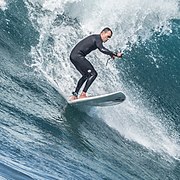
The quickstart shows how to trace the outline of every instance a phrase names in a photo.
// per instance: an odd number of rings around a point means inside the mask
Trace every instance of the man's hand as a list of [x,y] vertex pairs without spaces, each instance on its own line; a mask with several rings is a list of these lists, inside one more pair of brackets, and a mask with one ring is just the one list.
[[116,54],[117,57],[122,58],[123,53],[119,52]]
[[115,59],[115,57],[122,58],[123,53],[119,52],[117,54],[112,56],[112,59]]

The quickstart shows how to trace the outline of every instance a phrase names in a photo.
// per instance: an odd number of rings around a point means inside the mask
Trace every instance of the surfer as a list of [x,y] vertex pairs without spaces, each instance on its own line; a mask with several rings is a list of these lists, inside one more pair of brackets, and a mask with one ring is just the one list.
[[92,84],[93,82],[96,78],[98,74],[97,73],[93,66],[85,57],[88,54],[92,51],[98,49],[103,53],[110,56],[110,57],[114,59],[116,57],[122,57],[122,53],[121,52],[115,53],[105,48],[102,43],[104,43],[108,41],[112,36],[112,31],[110,28],[106,27],[99,33],[101,34],[94,34],[87,37],[79,42],[73,49],[70,55],[70,59],[73,64],[76,68],[81,74],[82,76],[79,80],[76,87],[75,91],[71,93],[73,94],[70,99],[73,100],[77,99],[79,91],[83,84],[86,82],[86,83],[82,92],[79,97],[79,98],[83,98],[87,97],[86,92],[87,94],[87,91]]

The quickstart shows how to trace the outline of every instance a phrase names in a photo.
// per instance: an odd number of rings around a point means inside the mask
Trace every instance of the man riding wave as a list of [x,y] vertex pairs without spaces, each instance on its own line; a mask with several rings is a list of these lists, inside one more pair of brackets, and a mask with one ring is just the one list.
[[82,76],[79,80],[76,87],[75,91],[71,93],[73,94],[70,99],[73,100],[77,99],[79,91],[83,84],[86,82],[86,83],[81,94],[80,94],[79,98],[84,98],[88,96],[86,94],[89,88],[98,75],[92,64],[85,58],[87,54],[88,54],[92,51],[96,50],[97,49],[103,53],[110,56],[110,57],[114,59],[116,57],[122,57],[122,53],[121,52],[115,53],[109,50],[103,46],[103,43],[107,42],[112,36],[112,30],[109,28],[107,27],[103,29],[100,34],[94,34],[89,36],[82,40],[75,46],[71,52],[70,57],[70,59],[73,64],[76,68],[81,74]]

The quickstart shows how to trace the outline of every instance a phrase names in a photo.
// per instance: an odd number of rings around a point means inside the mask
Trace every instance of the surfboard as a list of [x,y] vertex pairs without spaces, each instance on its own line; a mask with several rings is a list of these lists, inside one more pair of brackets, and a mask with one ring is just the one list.
[[80,105],[89,106],[112,106],[117,105],[123,102],[126,98],[126,97],[122,92],[118,91],[119,92],[109,93],[111,94],[99,95],[97,96],[84,98],[70,101],[68,101],[68,104],[74,106],[82,106]]

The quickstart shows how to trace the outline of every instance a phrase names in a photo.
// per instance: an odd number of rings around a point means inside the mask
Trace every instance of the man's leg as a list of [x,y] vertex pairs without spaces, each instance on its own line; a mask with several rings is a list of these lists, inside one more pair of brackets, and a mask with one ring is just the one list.
[[86,73],[85,71],[87,79],[87,80],[82,93],[81,94],[79,98],[83,98],[87,97],[86,92],[87,92],[89,88],[92,84],[96,78],[98,74],[97,73],[93,66],[90,62],[86,60],[87,61],[84,61],[86,65]]
[[97,73],[94,69],[92,70],[87,70],[89,71],[88,74],[88,78],[84,88],[83,91],[84,92],[86,93],[90,86],[91,86],[93,82],[96,78],[98,74]]
[[90,71],[92,72],[90,73],[88,79],[87,77],[87,81],[84,88],[82,93],[81,94],[79,98],[86,98],[87,97],[86,93],[89,88],[92,84],[94,80],[95,80],[97,76],[97,73],[94,69],[93,71],[89,70]]
[[83,75],[78,82],[77,86],[75,90],[75,93],[78,94],[80,89],[84,83],[87,79],[87,76]]
[[95,79],[96,79],[97,75],[97,73],[92,65],[86,58],[81,56],[80,58],[75,60],[76,61],[72,61],[72,62],[76,68],[82,75],[82,76],[78,82],[77,86],[75,90],[75,92],[73,92],[74,97],[75,96],[78,96],[78,93],[80,89],[86,80],[87,80],[87,81],[83,90],[82,95],[81,93],[80,98],[86,97],[86,93],[89,88],[92,84]]
[[87,77],[85,69],[86,69],[86,68],[84,64],[84,60],[87,60],[83,57],[81,56],[79,57],[74,60],[71,59],[71,61],[79,72],[80,72],[82,76],[79,80],[76,87],[75,91],[73,92],[72,93],[74,97],[71,98],[73,99],[71,100],[76,99],[78,98],[78,94],[80,89],[84,83],[86,81],[88,77]]

